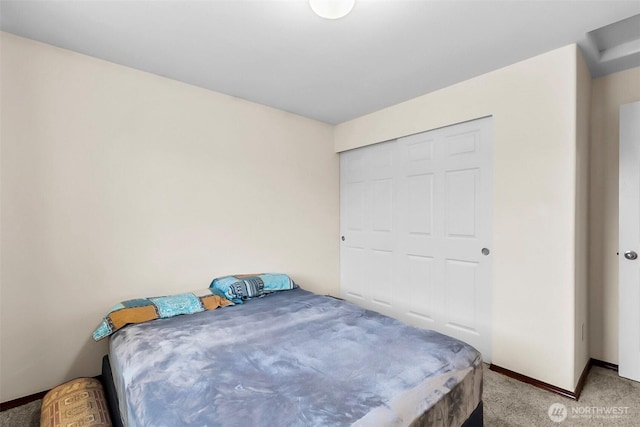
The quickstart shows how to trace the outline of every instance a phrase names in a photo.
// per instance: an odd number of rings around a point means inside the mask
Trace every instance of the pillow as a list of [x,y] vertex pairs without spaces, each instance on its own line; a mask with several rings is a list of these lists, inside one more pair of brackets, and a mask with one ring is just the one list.
[[100,381],[94,378],[77,378],[56,387],[47,392],[42,401],[40,423],[40,427],[67,427],[72,426],[95,427],[111,427],[112,424],[103,387]]
[[240,304],[252,298],[261,297],[273,292],[295,289],[297,286],[290,277],[285,274],[267,273],[262,274],[236,275],[217,278],[213,280],[210,286],[216,294],[234,302]]
[[93,333],[93,340],[98,341],[110,335],[129,324],[141,323],[161,318],[167,318],[185,314],[191,314],[234,304],[231,301],[214,293],[212,289],[205,289],[176,295],[127,300],[112,307],[105,316],[103,320]]

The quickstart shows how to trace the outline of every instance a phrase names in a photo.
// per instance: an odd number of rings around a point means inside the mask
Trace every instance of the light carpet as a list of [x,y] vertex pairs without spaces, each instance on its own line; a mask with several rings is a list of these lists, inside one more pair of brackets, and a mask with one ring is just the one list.
[[[579,401],[575,401],[540,389],[491,371],[485,365],[484,376],[484,391],[483,395],[485,423],[486,427],[526,427],[559,426],[563,427],[576,426],[605,426],[634,427],[640,426],[640,383],[619,377],[616,371],[599,367],[592,367],[588,376]],[[550,407],[555,404],[550,413],[557,415],[554,422],[549,414]]]

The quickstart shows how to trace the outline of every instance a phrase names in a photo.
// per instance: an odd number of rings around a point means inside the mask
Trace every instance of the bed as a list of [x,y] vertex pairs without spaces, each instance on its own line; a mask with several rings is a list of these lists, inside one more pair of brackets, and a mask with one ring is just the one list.
[[111,336],[108,355],[103,360],[103,378],[115,425],[129,427],[230,426],[482,426],[482,362],[480,353],[465,343],[433,331],[414,328],[393,319],[332,297],[319,295],[297,288],[215,310],[151,321],[127,326]]

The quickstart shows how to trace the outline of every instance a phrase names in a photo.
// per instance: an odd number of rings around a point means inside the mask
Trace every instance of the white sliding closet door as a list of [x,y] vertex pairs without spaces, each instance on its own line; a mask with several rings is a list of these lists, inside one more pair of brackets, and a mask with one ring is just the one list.
[[470,343],[482,352],[485,361],[491,361],[491,254],[492,180],[492,120],[487,118],[418,134],[342,153],[341,160],[341,296],[350,301],[421,327],[430,328]]

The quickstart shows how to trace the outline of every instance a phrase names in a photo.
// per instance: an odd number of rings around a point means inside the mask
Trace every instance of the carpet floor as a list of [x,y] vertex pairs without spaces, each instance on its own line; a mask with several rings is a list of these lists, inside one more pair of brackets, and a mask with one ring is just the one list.
[[40,426],[40,411],[42,404],[42,400],[40,399],[21,406],[0,412],[0,427],[36,427]]
[[[640,383],[619,377],[616,371],[595,366],[591,368],[579,401],[574,401],[540,389],[491,371],[485,365],[483,394],[485,426],[494,427],[590,426],[640,427]],[[549,414],[552,404],[554,409],[559,409],[558,416],[554,422]]]
[[[620,378],[615,371],[597,367],[591,369],[581,396],[578,402],[547,392],[489,370],[485,364],[484,375],[484,390],[483,394],[485,426],[490,427],[599,426],[640,427],[640,383]],[[41,399],[0,413],[0,427],[39,427]],[[551,406],[555,421],[549,415]]]

